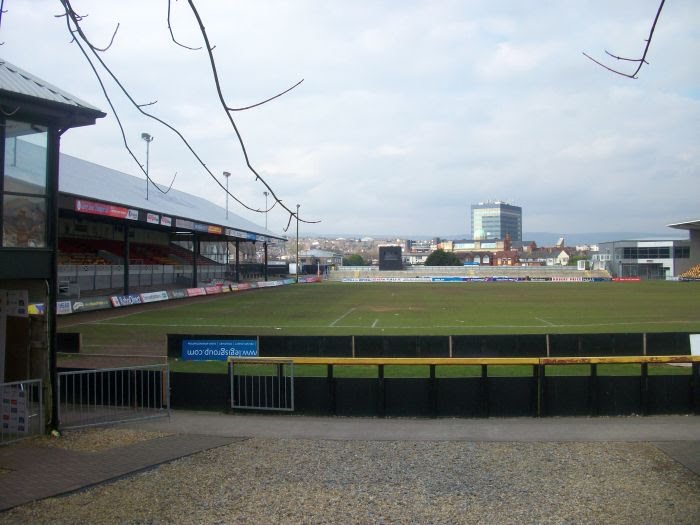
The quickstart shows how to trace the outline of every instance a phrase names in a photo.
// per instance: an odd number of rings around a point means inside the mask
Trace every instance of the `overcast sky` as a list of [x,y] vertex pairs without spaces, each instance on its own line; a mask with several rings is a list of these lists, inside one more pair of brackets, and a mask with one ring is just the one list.
[[[639,57],[658,6],[658,0],[456,1],[207,1],[197,2],[217,60],[222,90],[230,106],[241,107],[259,102],[304,79],[297,89],[261,107],[233,114],[253,165],[290,209],[300,203],[302,219],[322,221],[300,227],[302,234],[344,233],[469,236],[469,205],[486,200],[504,200],[523,208],[523,230],[574,233],[597,231],[669,232],[665,224],[700,218],[700,1],[676,0],[665,3],[645,65],[636,81],[610,73],[582,56],[583,51],[630,72],[636,67],[605,58],[604,49],[623,56]],[[121,24],[111,49],[102,55],[139,103],[158,101],[147,109],[173,124],[186,136],[215,175],[230,171],[230,191],[253,208],[265,208],[264,188],[246,168],[235,134],[218,102],[207,54],[174,45],[167,27],[167,1],[73,1],[74,9],[85,16],[83,28],[97,46],[106,46],[117,23]],[[93,127],[71,130],[62,137],[63,152],[138,176],[140,170],[125,150],[116,121],[89,66],[68,35],[58,0],[6,0],[0,31],[1,57],[109,113]],[[146,162],[141,132],[153,134],[150,159],[151,178],[167,186],[177,171],[175,187],[224,206],[224,194],[167,129],[131,110],[112,84],[108,85],[134,151]],[[187,1],[173,1],[171,24],[179,41],[194,48],[203,43]],[[289,218],[277,208],[268,213],[269,229],[281,233]],[[231,200],[229,210],[263,225],[264,215],[247,212]]]

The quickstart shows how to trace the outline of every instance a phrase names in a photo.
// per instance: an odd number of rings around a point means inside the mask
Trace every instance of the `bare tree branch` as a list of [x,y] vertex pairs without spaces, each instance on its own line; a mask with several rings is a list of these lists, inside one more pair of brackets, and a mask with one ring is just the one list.
[[[220,101],[235,132],[245,157],[247,167],[255,175],[255,179],[261,181],[273,197],[273,204],[267,211],[247,205],[233,194],[229,192],[212,172],[182,133],[166,121],[142,109],[155,103],[138,104],[118,78],[98,53],[101,49],[92,44],[90,40],[84,32],[80,24],[84,17],[73,10],[70,0],[60,0],[65,12],[62,16],[66,17],[67,26],[73,40],[77,44],[93,71],[114,114],[120,129],[125,147],[149,181],[160,191],[165,193],[155,182],[150,179],[143,166],[130,148],[124,128],[98,69],[97,62],[133,106],[143,115],[156,121],[173,132],[189,150],[202,167],[220,188],[242,206],[251,211],[262,213],[269,211],[278,203],[290,214],[290,223],[293,216],[300,220],[296,213],[285,206],[267,183],[251,165],[243,140],[237,127],[231,116],[222,94],[218,78],[218,74],[212,52],[214,46],[209,45],[209,40],[198,12],[191,0],[189,4],[194,14],[207,47],[215,84]],[[251,107],[254,107],[276,98],[289,91],[301,83],[301,81],[284,92]],[[321,222],[304,220],[301,222]]]
[[[210,42],[202,20],[194,4],[194,0],[187,0],[200,28],[201,33],[204,40],[212,71],[214,81],[218,97],[230,123],[236,134],[248,168],[255,176],[255,180],[260,180],[269,191],[274,200],[280,204],[280,206],[290,214],[290,217],[297,217],[297,220],[302,220],[297,216],[297,212],[291,210],[282,202],[269,185],[260,175],[251,164],[245,145],[240,132],[233,118],[223,95],[220,83],[216,63],[213,54],[213,48]],[[317,223],[321,221],[314,221],[304,220],[301,222],[310,223]]]
[[582,54],[589,59],[607,70],[625,77],[633,79],[637,79],[637,76],[644,64],[648,64],[646,57],[649,50],[652,38],[663,7],[666,0],[661,0],[648,37],[646,40],[646,44],[641,58],[637,59],[627,58],[614,55],[606,50],[605,53],[618,60],[638,63],[636,70],[630,74],[608,66],[593,58],[584,52]]
[[261,102],[248,106],[240,108],[229,108],[231,107],[225,108],[229,111],[242,111],[254,108],[260,106],[281,96],[287,93],[295,88],[301,84],[304,80],[304,78],[294,85],[282,92]]
[[[68,28],[99,81],[105,96],[118,122],[126,148],[137,163],[144,174],[149,178],[142,165],[129,147],[123,127],[118,117],[116,109],[109,96],[107,90],[95,65],[80,41],[85,44],[103,68],[135,108],[142,114],[158,122],[169,129],[178,136],[183,143],[190,151],[200,164],[221,189],[226,193],[226,189],[206,165],[187,140],[177,129],[162,119],[144,110],[144,106],[137,103],[115,74],[111,70],[97,52],[81,28],[80,23],[84,17],[75,13],[69,0],[60,0],[65,9]],[[248,206],[234,195],[229,193],[234,200],[250,211],[261,212],[261,210]]]
[[201,50],[201,46],[199,47],[191,47],[178,42],[174,35],[171,24],[170,20],[171,6],[171,0],[168,0],[167,22],[168,28],[170,32],[171,38],[174,43],[186,49],[195,51],[197,50]]
[[118,22],[112,35],[111,39],[109,43],[106,47],[102,48],[93,47],[96,51],[105,52],[113,45],[116,35],[119,29],[120,25]]

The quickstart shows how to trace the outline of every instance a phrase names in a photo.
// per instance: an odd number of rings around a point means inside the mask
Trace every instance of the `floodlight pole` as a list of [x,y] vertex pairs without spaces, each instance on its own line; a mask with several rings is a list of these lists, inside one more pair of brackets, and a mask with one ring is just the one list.
[[149,162],[150,144],[154,138],[151,134],[145,133],[145,132],[141,134],[141,138],[145,141],[147,146],[146,173],[146,201],[149,197]]
[[268,200],[267,198],[269,194],[267,191],[264,191],[263,193],[265,197],[265,227],[266,231],[268,227]]
[[229,182],[230,172],[224,170],[223,175],[225,177],[226,183],[226,218],[228,221],[228,207],[229,187]]
[[299,210],[300,206],[298,203],[296,206],[296,264],[296,283],[300,282],[299,281]]

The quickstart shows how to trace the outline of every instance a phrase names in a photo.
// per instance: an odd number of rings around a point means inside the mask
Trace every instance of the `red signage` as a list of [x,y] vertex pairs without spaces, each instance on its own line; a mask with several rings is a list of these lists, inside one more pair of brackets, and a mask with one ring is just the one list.
[[75,204],[75,211],[83,213],[106,216],[122,219],[138,220],[138,211],[136,210],[126,208],[99,202],[76,199]]

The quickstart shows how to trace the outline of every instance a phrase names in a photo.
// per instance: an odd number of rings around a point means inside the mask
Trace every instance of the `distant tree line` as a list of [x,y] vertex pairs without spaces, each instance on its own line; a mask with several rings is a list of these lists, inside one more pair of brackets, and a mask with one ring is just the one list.
[[450,252],[446,252],[442,249],[438,249],[431,253],[426,259],[424,263],[425,266],[462,266],[463,264],[456,254]]
[[352,254],[342,258],[344,259],[342,262],[343,266],[369,266],[372,262],[366,262],[361,255],[357,254]]

